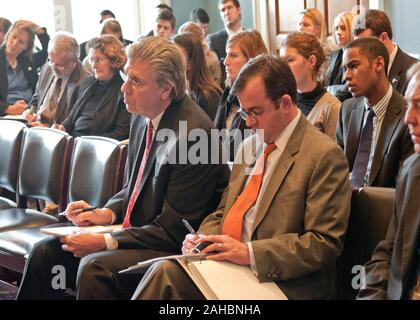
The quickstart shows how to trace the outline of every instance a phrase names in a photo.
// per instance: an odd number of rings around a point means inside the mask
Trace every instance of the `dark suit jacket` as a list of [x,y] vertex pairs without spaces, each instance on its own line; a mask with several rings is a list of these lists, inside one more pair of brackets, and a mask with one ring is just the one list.
[[[126,109],[121,88],[123,81],[118,73],[114,77],[111,85],[97,107],[95,115],[92,121],[91,128],[89,135],[97,135],[112,138],[118,140],[124,140],[128,138],[130,122],[131,116]],[[67,118],[62,123],[68,133],[71,134],[76,129],[75,124],[83,109],[95,90],[98,80],[93,76],[88,76],[80,85],[77,99],[73,106],[69,106],[71,111]]]
[[211,50],[213,50],[217,55],[219,59],[219,61],[224,59],[226,56],[226,45],[228,38],[228,34],[225,29],[211,34],[210,33],[207,37],[207,41]]
[[[178,252],[182,246],[182,242],[188,232],[181,221],[183,218],[188,220],[195,229],[213,208],[211,205],[218,189],[223,189],[227,184],[230,169],[225,165],[201,164],[193,164],[188,161],[178,164],[171,162],[157,161],[157,155],[186,155],[191,144],[185,140],[187,135],[196,129],[202,129],[210,137],[210,131],[213,127],[207,115],[186,95],[183,100],[177,102],[173,101],[164,113],[153,141],[143,176],[139,195],[135,203],[131,217],[132,228],[113,233],[113,237],[117,239],[119,249],[152,249],[157,251]],[[111,199],[106,206],[116,213],[117,217],[116,223],[121,223],[124,218],[129,200],[133,190],[144,151],[147,121],[144,117],[133,115],[130,134],[129,152],[127,162],[127,169],[130,174],[130,178],[122,190]],[[163,142],[163,133],[171,129],[174,134],[170,139]],[[188,121],[188,127],[185,132],[180,131],[180,121]],[[220,148],[219,141],[213,141],[212,147]],[[211,151],[204,158],[211,157]]]
[[338,49],[340,50],[333,51],[330,56],[328,67],[326,72],[325,81],[325,85],[330,93],[337,97],[342,102],[352,97],[351,93],[349,92],[346,83],[347,82],[343,79],[344,75],[344,70],[342,66],[342,61],[343,49]]
[[418,61],[414,58],[404,52],[399,48],[398,49],[397,54],[394,61],[388,76],[388,78],[393,87],[402,95],[404,95],[408,85],[407,72],[412,65]]
[[[387,187],[395,187],[397,175],[403,163],[413,152],[413,145],[410,136],[408,127],[404,123],[404,119],[406,102],[400,94],[394,90],[385,114],[375,151],[369,179],[368,186]],[[340,110],[340,114],[337,126],[336,141],[343,148],[349,163],[350,171],[352,171],[357,153],[365,112],[364,97],[359,98],[353,98],[345,101]]]
[[[221,130],[226,128],[226,119],[229,114],[232,107],[240,105],[238,100],[236,96],[230,95],[230,88],[226,88],[223,93],[221,98],[216,116],[214,120],[214,124],[217,129]],[[239,137],[241,142],[245,137],[245,129],[247,129],[246,123],[239,114],[236,114],[233,120],[232,125],[230,129],[237,130],[235,134],[230,134],[226,139],[222,141],[223,145],[230,151],[230,161],[234,160],[236,154],[235,145],[235,141],[239,138],[234,137]]]
[[[77,63],[73,71],[69,77],[66,88],[64,90],[58,103],[57,109],[54,120],[58,123],[62,123],[71,111],[70,106],[73,106],[78,96],[79,84],[87,77],[88,73],[78,60]],[[54,73],[52,68],[49,64],[45,64],[41,71],[35,92],[30,103],[33,106],[38,110],[43,102],[54,79]]]
[[374,252],[370,261],[365,265],[366,269],[366,288],[359,292],[358,299],[391,299],[396,300],[408,298],[409,292],[412,288],[415,275],[417,249],[419,245],[420,219],[420,204],[418,192],[420,188],[420,154],[414,154],[405,162],[397,182],[396,197],[394,212],[387,233],[385,240],[380,242]]
[[[335,262],[342,249],[344,236],[347,226],[350,209],[350,192],[347,161],[341,149],[328,137],[314,127],[301,115],[297,125],[290,138],[267,183],[267,187],[255,209],[256,215],[253,227],[251,243],[260,282],[275,281],[290,299],[324,299],[333,297],[335,283]],[[226,215],[243,189],[248,177],[249,166],[245,161],[238,162],[242,157],[243,150],[251,150],[254,136],[245,141],[235,160],[229,184],[217,211],[206,218],[200,227],[200,234],[221,234],[221,228]]]

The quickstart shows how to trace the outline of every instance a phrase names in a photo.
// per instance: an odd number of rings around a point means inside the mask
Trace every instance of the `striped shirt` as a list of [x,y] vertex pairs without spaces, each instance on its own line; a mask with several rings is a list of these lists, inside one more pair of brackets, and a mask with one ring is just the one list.
[[367,168],[366,173],[364,180],[366,185],[369,180],[372,164],[380,132],[386,111],[393,93],[393,87],[389,84],[389,89],[383,98],[374,106],[370,106],[367,99],[365,97],[365,105],[366,113],[365,111],[363,126],[366,124],[369,108],[373,109],[375,116],[373,119],[373,134],[370,154]]

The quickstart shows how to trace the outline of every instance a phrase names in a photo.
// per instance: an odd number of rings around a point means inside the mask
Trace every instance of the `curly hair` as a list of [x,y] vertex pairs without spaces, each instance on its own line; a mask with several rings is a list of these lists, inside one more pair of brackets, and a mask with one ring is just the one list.
[[127,60],[127,58],[123,44],[116,37],[112,35],[101,35],[100,37],[93,39],[90,45],[90,49],[99,50],[103,54],[109,59],[111,63],[111,67],[115,70],[122,70]]

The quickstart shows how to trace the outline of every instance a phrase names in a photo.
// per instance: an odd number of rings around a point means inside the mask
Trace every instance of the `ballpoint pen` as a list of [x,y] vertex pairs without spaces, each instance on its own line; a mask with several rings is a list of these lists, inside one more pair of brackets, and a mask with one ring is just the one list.
[[[72,212],[72,214],[76,216],[81,213],[91,211],[97,209],[97,207],[96,206],[92,206],[90,207],[79,209],[77,209]],[[59,213],[59,216],[66,216],[68,214],[65,210],[65,212]]]
[[[191,251],[191,253],[198,254],[206,247],[212,244],[212,243],[207,241],[203,241],[196,245]],[[196,232],[188,222],[187,220],[183,219],[182,220],[182,221],[185,226],[191,234],[196,235],[198,234]]]

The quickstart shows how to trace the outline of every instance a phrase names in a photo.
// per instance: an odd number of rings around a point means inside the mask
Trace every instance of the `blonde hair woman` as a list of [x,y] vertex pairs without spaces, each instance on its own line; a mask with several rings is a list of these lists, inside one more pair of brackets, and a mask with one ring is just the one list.
[[339,111],[341,104],[339,100],[327,92],[320,81],[321,75],[320,76],[321,68],[326,60],[321,46],[318,40],[312,35],[298,32],[289,34],[283,43],[280,50],[280,55],[285,58],[291,69],[296,81],[298,90],[297,103],[299,108],[311,123],[321,131],[333,139],[335,139],[336,127]]
[[325,85],[327,86],[327,90],[333,94],[342,101],[352,97],[348,90],[343,75],[342,60],[343,52],[343,48],[354,39],[352,32],[352,27],[354,16],[351,12],[341,12],[334,20],[334,41],[340,48],[337,50],[332,52],[330,58],[325,78]]

